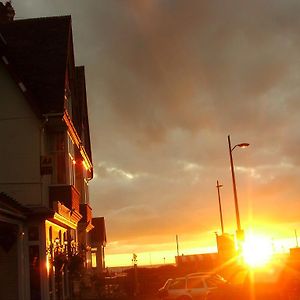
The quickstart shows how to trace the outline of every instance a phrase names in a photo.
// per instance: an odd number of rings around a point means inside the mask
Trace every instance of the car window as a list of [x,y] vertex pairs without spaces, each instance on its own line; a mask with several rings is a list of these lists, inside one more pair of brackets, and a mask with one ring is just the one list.
[[218,275],[214,275],[216,276],[213,276],[206,278],[206,283],[208,287],[217,287],[227,282],[226,281],[223,277],[222,277]]
[[187,282],[187,287],[188,289],[199,288],[204,288],[204,286],[203,279],[200,277],[191,277],[193,278],[189,278]]
[[176,279],[170,284],[169,289],[184,289],[185,287],[185,279]]
[[173,280],[174,279],[168,279],[165,283],[162,288],[164,288],[164,289],[168,287],[171,283]]

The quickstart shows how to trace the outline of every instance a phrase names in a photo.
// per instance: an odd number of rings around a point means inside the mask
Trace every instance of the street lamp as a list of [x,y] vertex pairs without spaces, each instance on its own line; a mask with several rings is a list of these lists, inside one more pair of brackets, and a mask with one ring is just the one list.
[[230,135],[228,135],[228,142],[230,158],[231,171],[232,177],[233,187],[234,197],[235,209],[237,225],[237,233],[236,231],[238,241],[242,241],[244,238],[244,233],[242,229],[241,228],[239,211],[238,202],[237,191],[235,177],[233,161],[232,153],[235,148],[238,147],[244,148],[249,146],[249,143],[242,143],[238,144],[233,147],[231,147]]

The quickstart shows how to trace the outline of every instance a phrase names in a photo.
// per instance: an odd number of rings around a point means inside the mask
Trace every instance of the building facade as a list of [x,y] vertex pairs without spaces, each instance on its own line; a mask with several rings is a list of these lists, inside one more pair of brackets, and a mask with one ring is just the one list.
[[[7,19],[0,21],[0,134],[1,138],[0,159],[0,260],[1,271],[9,261],[13,266],[14,274],[18,274],[17,291],[8,278],[0,278],[7,282],[1,290],[1,297],[18,300],[35,299],[55,300],[72,298],[74,277],[79,268],[91,268],[91,249],[89,233],[93,228],[92,221],[92,209],[90,205],[88,185],[93,176],[93,170],[89,129],[84,67],[75,65],[71,21],[71,16],[56,17],[18,20]],[[12,233],[13,238],[9,245],[4,244],[7,231]]]

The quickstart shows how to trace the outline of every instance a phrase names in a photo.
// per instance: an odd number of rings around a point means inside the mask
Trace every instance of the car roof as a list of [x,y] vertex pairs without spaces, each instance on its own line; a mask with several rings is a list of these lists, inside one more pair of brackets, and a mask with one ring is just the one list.
[[187,277],[194,276],[204,276],[211,275],[215,275],[215,273],[211,272],[197,272],[195,273],[191,273],[186,275]]

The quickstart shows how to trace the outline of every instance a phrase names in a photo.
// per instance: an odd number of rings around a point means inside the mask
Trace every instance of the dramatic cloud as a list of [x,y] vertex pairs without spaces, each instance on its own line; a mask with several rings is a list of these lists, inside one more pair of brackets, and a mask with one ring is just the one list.
[[16,18],[72,14],[76,63],[85,65],[95,174],[90,186],[93,215],[106,217],[109,245],[107,253],[130,253],[134,251],[152,251],[158,243],[166,248],[172,244],[175,234],[180,234],[187,243],[193,240],[203,247],[203,241],[213,240],[214,233],[219,227],[216,186],[217,178],[223,183],[222,194],[226,229],[233,231],[235,224],[227,139],[227,134],[231,134],[232,143],[249,142],[251,146],[246,150],[236,149],[234,154],[242,223],[246,228],[254,220],[258,223],[266,219],[270,225],[285,227],[285,234],[293,234],[291,226],[299,226],[296,213],[299,209],[299,169],[300,133],[299,128],[300,96],[300,3],[294,0],[218,1],[191,0],[187,1],[166,0],[80,1],[27,1],[15,0]]

